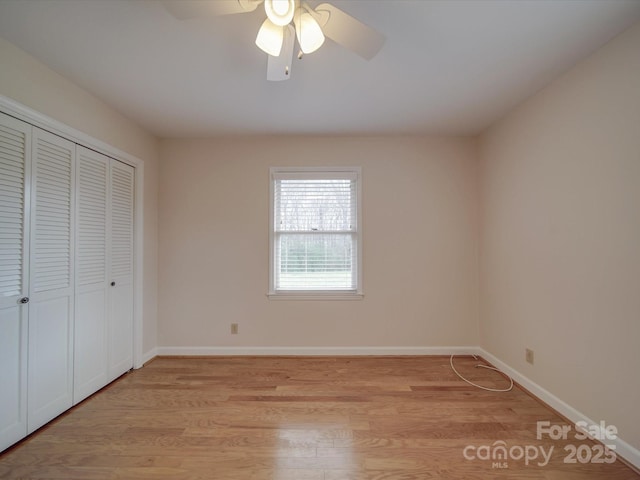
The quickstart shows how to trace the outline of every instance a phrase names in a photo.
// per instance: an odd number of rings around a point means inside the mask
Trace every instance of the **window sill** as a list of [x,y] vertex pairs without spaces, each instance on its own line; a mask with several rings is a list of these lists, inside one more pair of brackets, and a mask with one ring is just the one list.
[[291,292],[273,293],[274,292],[266,294],[269,300],[303,301],[324,301],[328,300],[333,301],[346,301],[361,300],[365,297],[362,293],[353,293],[351,292],[347,293],[329,292],[325,293],[315,292]]

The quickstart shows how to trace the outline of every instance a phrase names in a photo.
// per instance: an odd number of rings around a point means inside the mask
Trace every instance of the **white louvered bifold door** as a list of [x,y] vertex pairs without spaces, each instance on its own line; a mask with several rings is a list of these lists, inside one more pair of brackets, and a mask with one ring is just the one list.
[[25,301],[28,293],[28,241],[29,235],[28,208],[29,198],[27,184],[29,180],[30,136],[31,126],[0,113],[0,452],[26,435],[27,431],[27,352],[28,304],[20,301]]
[[73,362],[74,254],[73,236],[74,208],[75,144],[67,140],[34,127],[32,141],[31,219],[29,331],[28,390],[28,432],[33,431],[72,406],[73,376]]
[[107,218],[110,159],[103,155],[78,145],[77,150],[76,185],[76,293],[74,355],[74,405],[107,384],[108,380],[107,355],[108,350],[107,309],[108,284],[107,279],[108,268],[107,249],[108,233]]
[[110,170],[110,174],[109,269],[109,380],[116,378],[133,367],[133,257],[134,169],[130,166],[112,159]]

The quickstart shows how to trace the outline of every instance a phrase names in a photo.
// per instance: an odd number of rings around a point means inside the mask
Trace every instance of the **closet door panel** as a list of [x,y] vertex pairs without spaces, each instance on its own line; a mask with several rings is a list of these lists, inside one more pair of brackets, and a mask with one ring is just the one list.
[[107,284],[107,241],[108,229],[107,222],[109,158],[83,147],[77,147],[77,165],[76,186],[77,194],[76,223],[76,295],[74,350],[74,403],[79,402],[108,383],[108,376]]
[[133,365],[133,313],[132,308],[133,304],[132,285],[124,282],[112,288],[110,298],[110,325],[111,329],[110,344],[110,380],[114,379],[131,369]]
[[26,324],[25,317],[22,313],[23,307],[16,306],[0,308],[0,382],[3,387],[0,396],[0,452],[25,436],[27,432],[26,415],[26,349],[25,341],[27,333],[25,328]]
[[28,304],[20,301],[28,294],[28,253],[29,221],[28,217],[30,198],[27,184],[30,174],[30,142],[31,126],[0,113],[0,452],[26,435],[27,431],[27,356]]
[[71,328],[69,320],[72,307],[70,298],[62,296],[53,296],[48,299],[43,299],[31,305],[30,316],[29,343],[28,431],[32,432],[66,410],[71,407],[72,389],[70,347]]
[[28,432],[35,430],[71,406],[73,387],[73,342],[74,274],[73,263],[74,251],[73,240],[74,208],[75,144],[45,131],[33,128],[31,197],[32,201],[29,289],[31,295],[29,317],[28,402]]
[[107,376],[107,343],[106,320],[106,295],[104,290],[88,291],[79,294],[76,303],[74,362],[74,404],[78,403],[108,383]]
[[109,308],[109,374],[111,380],[132,368],[133,364],[133,232],[134,172],[133,168],[117,161],[112,161],[110,170],[111,174],[110,217],[110,258],[109,279],[110,283]]

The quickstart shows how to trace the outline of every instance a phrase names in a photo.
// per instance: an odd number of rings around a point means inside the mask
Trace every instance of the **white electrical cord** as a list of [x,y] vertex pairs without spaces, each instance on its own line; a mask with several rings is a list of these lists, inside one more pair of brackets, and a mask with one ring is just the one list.
[[[483,390],[494,392],[507,392],[512,390],[514,384],[513,379],[509,376],[502,372],[498,369],[492,366],[480,364],[475,365],[476,368],[484,368],[496,371],[507,378],[510,382],[509,387],[504,389],[496,389],[482,386],[472,382],[467,379],[460,374],[456,369],[453,362],[454,356],[453,353],[450,358],[450,364],[452,369],[457,376],[467,383]],[[478,359],[476,355],[472,355],[475,360]]]

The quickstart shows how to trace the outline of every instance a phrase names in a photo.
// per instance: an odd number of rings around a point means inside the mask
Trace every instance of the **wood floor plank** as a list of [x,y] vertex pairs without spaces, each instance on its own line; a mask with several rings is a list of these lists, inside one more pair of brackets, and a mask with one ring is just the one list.
[[[465,383],[452,373],[448,357],[208,357],[200,358],[160,358],[118,380],[0,456],[0,479],[111,479],[348,480],[505,479],[542,480],[640,480],[640,476],[621,463],[564,463],[571,440],[536,439],[536,421],[545,420],[563,426],[564,420],[519,388],[503,393],[481,391]],[[480,453],[498,445],[549,451],[548,463],[538,465],[539,459],[509,458],[501,462]],[[478,361],[458,356],[455,366],[483,385],[501,388],[507,381],[493,371],[473,368]],[[592,450],[597,444],[587,440],[573,443]],[[464,451],[468,446],[475,458],[466,458]]]

